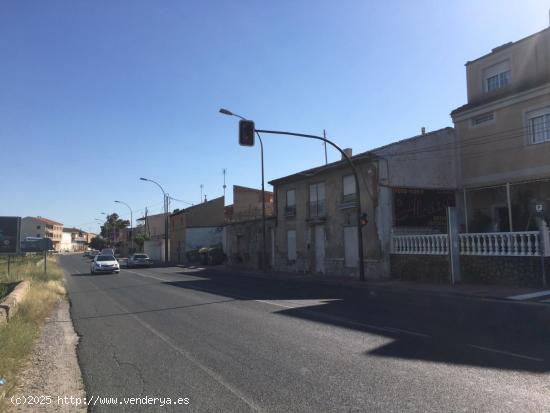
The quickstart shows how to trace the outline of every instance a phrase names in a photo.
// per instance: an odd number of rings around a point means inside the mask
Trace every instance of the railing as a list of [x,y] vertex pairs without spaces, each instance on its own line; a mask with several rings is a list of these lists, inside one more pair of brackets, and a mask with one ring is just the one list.
[[435,234],[431,235],[396,235],[392,236],[392,254],[409,254],[442,255],[448,254],[448,236],[445,234]]
[[[459,234],[459,246],[461,255],[491,256],[540,256],[540,231],[528,231],[523,232],[483,233],[469,233]],[[430,235],[392,235],[392,254],[433,255],[444,255],[448,254],[448,238],[447,234],[434,234]]]
[[539,237],[539,231],[531,231],[527,232],[486,233],[471,233],[459,234],[460,252],[461,255],[476,255],[499,256],[536,256],[540,255]]

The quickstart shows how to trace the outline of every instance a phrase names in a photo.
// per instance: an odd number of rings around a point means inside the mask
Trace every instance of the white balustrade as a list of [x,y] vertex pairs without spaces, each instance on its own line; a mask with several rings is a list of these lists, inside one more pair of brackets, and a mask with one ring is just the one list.
[[448,243],[446,234],[435,234],[431,235],[396,235],[392,236],[392,254],[409,254],[432,255],[444,255],[448,254]]
[[539,238],[539,231],[528,231],[526,232],[488,233],[471,233],[459,234],[460,255],[479,255],[502,256],[536,256],[540,255]]
[[[539,238],[539,231],[527,231],[525,232],[487,233],[469,233],[459,234],[459,246],[461,255],[509,256],[538,256],[541,254]],[[428,235],[392,235],[392,254],[433,255],[444,255],[448,254],[448,236],[445,234],[432,234]]]

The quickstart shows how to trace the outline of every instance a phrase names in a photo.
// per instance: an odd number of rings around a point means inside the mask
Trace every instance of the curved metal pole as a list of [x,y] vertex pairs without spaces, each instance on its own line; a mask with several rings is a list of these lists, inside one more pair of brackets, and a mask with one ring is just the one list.
[[[260,142],[261,156],[261,176],[262,184],[261,182],[262,204],[262,244],[261,267],[263,272],[267,271],[266,258],[267,253],[266,238],[266,220],[265,197],[265,190],[264,167],[264,152],[263,143],[262,139],[258,130],[255,130],[257,136]],[[235,116],[243,120],[248,120],[242,116],[229,111],[227,113],[221,112],[231,116]]]
[[354,175],[356,191],[358,199],[357,218],[358,244],[360,281],[365,281],[364,262],[363,241],[361,219],[361,201],[359,181],[359,175],[356,168],[351,159],[340,147],[331,141],[323,137],[314,135],[294,133],[290,132],[267,130],[256,130],[257,133],[264,133],[273,134],[302,137],[324,141],[338,150],[347,161],[351,168]]
[[142,180],[151,182],[155,184],[160,188],[163,193],[164,199],[164,203],[165,225],[165,249],[164,247],[165,253],[165,263],[168,262],[168,232],[169,228],[168,207],[168,202],[167,195],[163,188],[159,183],[155,181],[150,179],[140,178]]
[[129,204],[123,201],[116,201],[114,202],[122,204],[128,207],[130,211],[130,242],[132,250],[134,248],[133,239],[133,211]]

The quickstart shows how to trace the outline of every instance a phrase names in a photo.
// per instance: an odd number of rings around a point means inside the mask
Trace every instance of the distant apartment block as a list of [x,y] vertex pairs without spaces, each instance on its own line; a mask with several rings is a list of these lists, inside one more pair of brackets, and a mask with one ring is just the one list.
[[28,237],[50,238],[52,241],[54,249],[58,251],[61,249],[61,245],[63,230],[63,224],[40,216],[34,217],[24,217],[21,221],[21,238],[22,240]]

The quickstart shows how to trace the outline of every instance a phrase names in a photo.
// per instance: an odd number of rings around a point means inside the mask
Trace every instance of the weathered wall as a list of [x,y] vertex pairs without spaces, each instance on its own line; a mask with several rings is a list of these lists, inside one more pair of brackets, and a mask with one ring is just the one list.
[[216,226],[214,227],[189,227],[186,229],[185,246],[185,250],[186,252],[204,247],[210,247],[223,244],[223,238],[224,226]]
[[[232,223],[225,226],[226,241],[225,252],[227,256],[228,262],[231,265],[254,269],[260,269],[261,255],[263,246],[262,229],[262,219],[251,220]],[[266,256],[268,268],[272,268],[272,231],[275,226],[275,218],[270,218],[266,220]]]
[[207,202],[201,203],[185,209],[186,219],[186,225],[189,227],[208,227],[221,226],[225,223],[224,206],[224,196],[216,198]]

